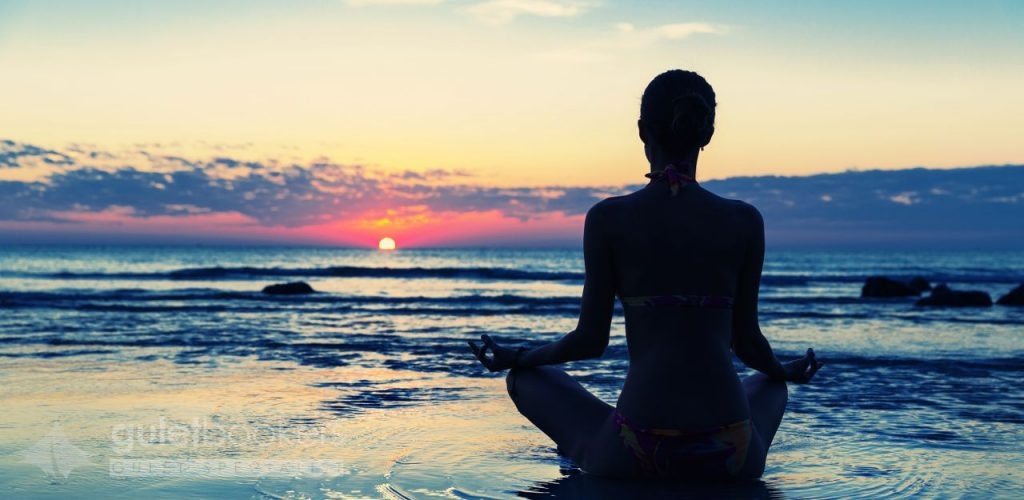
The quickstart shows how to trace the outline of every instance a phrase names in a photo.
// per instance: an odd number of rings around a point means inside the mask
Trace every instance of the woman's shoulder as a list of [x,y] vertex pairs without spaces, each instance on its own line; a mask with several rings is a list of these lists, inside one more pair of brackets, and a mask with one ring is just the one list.
[[734,215],[751,222],[760,221],[762,217],[759,210],[754,206],[742,200],[727,198],[712,192],[707,191],[714,203],[720,206],[723,210],[731,212]]
[[[623,213],[636,211],[651,204],[649,200],[644,199],[641,191],[605,198],[593,205],[587,213],[588,218],[612,218]],[[713,210],[752,222],[761,220],[761,215],[758,209],[745,201],[727,198],[710,191],[704,190],[704,204],[711,205]]]
[[617,211],[620,211],[631,203],[630,199],[636,195],[636,193],[624,194],[626,195],[610,196],[599,201],[590,208],[588,212],[588,217],[595,217],[608,216]]
[[614,199],[619,197],[613,197],[601,200],[592,206],[586,213],[586,221],[588,225],[605,225],[611,221],[617,213],[622,212],[616,208],[617,204]]
[[607,197],[594,204],[587,212],[586,218],[589,222],[599,224],[608,224],[627,223],[643,212],[643,205],[638,198],[640,193],[634,192],[627,194]]

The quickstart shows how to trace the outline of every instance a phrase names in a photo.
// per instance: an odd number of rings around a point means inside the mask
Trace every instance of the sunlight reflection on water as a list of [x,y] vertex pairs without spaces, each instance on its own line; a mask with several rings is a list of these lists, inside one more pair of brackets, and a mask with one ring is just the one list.
[[[837,366],[817,384],[794,388],[791,408],[777,436],[763,481],[742,485],[644,483],[602,480],[582,474],[557,456],[551,442],[515,411],[499,378],[472,378],[370,367],[347,366],[330,370],[257,361],[209,366],[168,364],[164,362],[123,362],[115,366],[83,361],[84,355],[72,363],[48,360],[34,362],[35,371],[20,370],[19,360],[4,362],[12,386],[4,390],[7,428],[2,439],[14,452],[44,433],[52,418],[60,419],[73,442],[89,452],[101,467],[80,469],[69,478],[42,489],[100,496],[122,488],[125,497],[147,491],[262,496],[282,498],[500,498],[514,496],[533,498],[700,498],[712,497],[873,498],[920,496],[982,496],[992,491],[1012,497],[1024,491],[1019,472],[1021,423],[986,422],[950,417],[941,407],[930,404],[927,392],[908,409],[892,410],[853,399],[843,403],[835,400],[855,379],[838,375],[849,367]],[[344,463],[346,474],[336,477],[254,477],[229,481],[207,478],[111,479],[102,466],[105,459],[120,456],[111,448],[111,427],[124,421],[151,425],[163,416],[182,423],[199,415],[224,427],[250,429],[243,440],[183,449],[175,446],[137,447],[128,456],[175,459],[183,456],[213,458],[334,458]],[[47,479],[29,466],[6,459],[3,469],[13,487],[32,492]],[[884,374],[867,372],[855,378],[859,388],[877,388],[871,399],[898,396],[885,393]],[[299,434],[302,430],[326,429],[326,441]],[[832,400],[822,407],[814,401]],[[293,438],[279,439],[282,431]]]
[[[356,498],[636,498],[737,497],[776,498],[993,497],[1024,498],[1024,392],[1019,379],[1024,360],[1024,310],[998,307],[961,311],[916,309],[911,300],[870,301],[858,299],[859,273],[868,271],[915,272],[932,269],[950,276],[969,276],[977,287],[995,292],[1009,287],[991,277],[1020,276],[1019,256],[996,269],[975,270],[970,258],[950,258],[917,268],[881,254],[844,258],[818,254],[778,258],[767,267],[773,281],[762,290],[762,326],[781,358],[797,355],[811,345],[828,364],[810,386],[792,386],[788,411],[770,454],[764,480],[744,485],[654,484],[601,480],[581,473],[557,455],[551,442],[516,412],[499,378],[484,374],[464,344],[482,333],[534,343],[551,340],[576,326],[579,284],[570,280],[474,279],[460,275],[419,279],[315,276],[309,280],[324,293],[299,298],[260,295],[261,280],[160,278],[142,282],[124,278],[76,279],[6,276],[0,296],[0,483],[18,496]],[[215,265],[317,267],[343,264],[469,266],[579,272],[578,253],[423,252],[380,255],[310,250],[161,250],[151,259],[145,249],[123,251],[130,259],[91,249],[78,259],[17,254],[9,269],[144,271]],[[347,472],[341,476],[112,478],[105,463],[121,456],[140,458],[339,459]],[[135,446],[126,456],[115,449],[111,429],[125,423],[148,428],[161,420],[186,426],[194,418],[244,432],[239,439],[183,447],[167,442]],[[59,421],[72,443],[89,453],[93,465],[76,468],[68,478],[49,477],[17,455],[45,435]],[[622,317],[616,314],[609,348],[603,360],[570,365],[570,372],[609,403],[617,397],[627,366]],[[838,279],[804,283],[809,266]]]

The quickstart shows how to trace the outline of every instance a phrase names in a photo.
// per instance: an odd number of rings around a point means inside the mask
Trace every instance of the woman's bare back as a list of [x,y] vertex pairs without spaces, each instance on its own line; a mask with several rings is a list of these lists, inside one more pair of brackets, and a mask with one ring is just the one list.
[[[682,186],[675,196],[669,195],[667,185],[656,182],[631,195],[605,200],[592,216],[600,217],[611,253],[616,293],[621,297],[683,295],[694,297],[736,298],[741,268],[756,239],[756,210],[745,203],[724,199],[694,184]],[[621,412],[646,425],[668,428],[699,428],[739,421],[750,417],[745,394],[731,361],[733,307],[649,307],[624,305],[630,367],[618,405]]]

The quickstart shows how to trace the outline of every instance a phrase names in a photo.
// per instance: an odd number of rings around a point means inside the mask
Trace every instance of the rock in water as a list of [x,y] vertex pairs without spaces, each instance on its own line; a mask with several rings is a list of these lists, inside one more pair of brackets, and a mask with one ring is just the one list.
[[932,289],[931,284],[924,277],[917,276],[908,281],[907,284],[909,287],[921,293]]
[[281,284],[275,284],[267,286],[262,289],[262,293],[273,295],[292,295],[311,294],[316,292],[309,284],[300,281]]
[[997,303],[1001,305],[1018,306],[1024,306],[1024,284],[1023,283],[998,299]]
[[946,284],[942,284],[935,287],[929,296],[918,300],[914,305],[921,306],[966,307],[988,307],[992,305],[992,300],[988,293],[980,291],[957,291],[950,289]]
[[919,296],[921,292],[908,284],[885,277],[881,276],[872,276],[867,278],[862,288],[861,298],[885,298],[915,296]]

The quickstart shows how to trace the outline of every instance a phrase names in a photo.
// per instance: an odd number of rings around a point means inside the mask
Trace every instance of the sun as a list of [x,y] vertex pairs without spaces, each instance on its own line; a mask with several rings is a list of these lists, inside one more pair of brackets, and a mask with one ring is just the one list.
[[378,245],[378,249],[388,251],[396,249],[396,243],[394,239],[389,237],[385,237],[380,239]]

